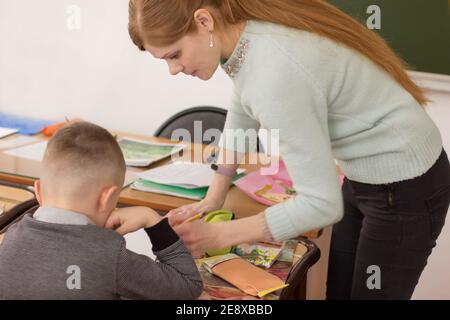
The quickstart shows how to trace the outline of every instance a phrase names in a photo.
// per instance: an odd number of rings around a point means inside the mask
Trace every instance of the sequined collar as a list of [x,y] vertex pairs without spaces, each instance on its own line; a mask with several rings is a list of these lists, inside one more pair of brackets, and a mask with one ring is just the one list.
[[250,41],[242,35],[234,51],[231,56],[226,62],[222,64],[222,67],[227,74],[233,79],[239,72],[245,60],[248,49],[250,45]]

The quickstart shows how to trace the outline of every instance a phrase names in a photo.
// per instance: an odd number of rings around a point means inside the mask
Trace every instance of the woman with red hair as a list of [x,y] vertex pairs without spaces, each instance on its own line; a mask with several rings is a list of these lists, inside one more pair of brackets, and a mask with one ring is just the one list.
[[[450,200],[450,168],[439,131],[424,109],[427,99],[421,89],[410,79],[401,60],[378,35],[335,7],[321,0],[130,0],[129,34],[138,48],[166,61],[172,74],[184,73],[205,80],[210,79],[220,65],[233,80],[234,88],[222,142],[223,151],[236,155],[237,163],[221,163],[204,201],[169,212],[169,221],[195,256],[211,248],[224,247],[254,241],[291,239],[311,230],[334,224],[330,254],[327,295],[329,299],[410,299],[415,287],[444,224]],[[219,224],[207,224],[201,221],[178,225],[195,214],[221,209],[240,158],[253,149],[246,143],[234,145],[226,133],[260,129],[279,129],[279,149],[299,196],[269,208],[257,216]],[[336,172],[334,158],[338,163],[346,177],[341,191]],[[370,285],[368,270],[380,271],[380,282]]]

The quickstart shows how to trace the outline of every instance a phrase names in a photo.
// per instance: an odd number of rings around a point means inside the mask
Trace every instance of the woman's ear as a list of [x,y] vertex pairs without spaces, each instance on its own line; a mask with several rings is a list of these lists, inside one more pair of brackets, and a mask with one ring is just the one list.
[[98,199],[97,206],[97,212],[104,213],[110,213],[107,211],[110,211],[114,209],[116,205],[116,192],[118,191],[118,187],[114,185],[105,188],[102,190]]
[[34,183],[34,186],[36,198],[40,206],[42,207],[42,197],[41,188],[41,184],[40,180],[36,180]]
[[196,22],[199,29],[205,29],[209,32],[213,32],[214,30],[214,19],[210,12],[206,9],[202,8],[197,10],[194,14],[194,18]]

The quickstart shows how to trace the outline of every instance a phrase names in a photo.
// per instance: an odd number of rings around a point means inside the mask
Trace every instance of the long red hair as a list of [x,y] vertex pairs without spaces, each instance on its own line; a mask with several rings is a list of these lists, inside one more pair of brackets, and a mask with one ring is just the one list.
[[194,18],[195,11],[201,8],[209,9],[219,27],[225,29],[232,25],[249,20],[269,22],[318,34],[343,44],[363,54],[387,72],[413,96],[419,104],[426,105],[428,101],[422,89],[415,84],[405,70],[407,64],[400,59],[383,39],[376,33],[368,29],[358,21],[332,5],[322,0],[130,0],[129,7],[129,35],[138,48],[144,51],[144,41],[156,46],[166,46],[172,44],[187,34],[196,31],[196,24]]

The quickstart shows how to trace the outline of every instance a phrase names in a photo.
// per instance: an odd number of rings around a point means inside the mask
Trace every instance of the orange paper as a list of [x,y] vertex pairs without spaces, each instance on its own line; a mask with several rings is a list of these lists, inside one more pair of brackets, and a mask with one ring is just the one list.
[[212,259],[207,259],[204,261],[204,265],[207,270],[230,283],[249,295],[261,297],[273,292],[281,289],[287,286],[282,280],[264,270],[253,265],[247,261],[234,254],[228,254],[223,256]]

